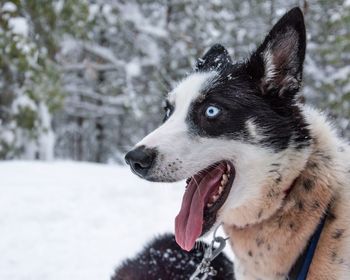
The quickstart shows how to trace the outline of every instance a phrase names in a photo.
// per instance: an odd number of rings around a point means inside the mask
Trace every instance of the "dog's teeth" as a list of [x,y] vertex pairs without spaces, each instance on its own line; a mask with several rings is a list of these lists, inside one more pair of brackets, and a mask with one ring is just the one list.
[[213,206],[213,204],[212,203],[208,203],[207,206],[209,208]]
[[214,203],[219,197],[219,195],[214,195],[213,197]]
[[222,185],[225,185],[228,181],[228,177],[225,173],[222,177],[222,182],[221,180]]
[[221,194],[224,188],[222,185],[219,187],[219,192],[217,193]]
[[231,168],[229,164],[227,164],[227,171],[230,172]]

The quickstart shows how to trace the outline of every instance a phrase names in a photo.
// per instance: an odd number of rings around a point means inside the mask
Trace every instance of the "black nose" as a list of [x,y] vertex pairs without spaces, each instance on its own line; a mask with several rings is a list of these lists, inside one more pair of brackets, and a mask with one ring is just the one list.
[[156,151],[153,149],[148,149],[144,146],[140,146],[130,151],[126,154],[125,159],[126,162],[131,168],[135,173],[141,177],[145,177],[145,176],[151,167],[156,156]]

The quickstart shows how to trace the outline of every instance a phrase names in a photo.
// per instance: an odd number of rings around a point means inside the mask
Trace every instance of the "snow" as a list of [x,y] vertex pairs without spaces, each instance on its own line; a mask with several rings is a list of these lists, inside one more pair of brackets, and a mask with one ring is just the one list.
[[19,113],[19,111],[23,108],[28,108],[32,110],[32,111],[36,111],[37,109],[35,102],[26,95],[19,95],[14,101],[12,105],[12,111],[15,113]]
[[[1,136],[1,140],[8,144],[12,143],[15,139],[13,138],[15,138],[13,132],[8,130],[2,130]],[[0,124],[1,126],[1,121]]]
[[79,44],[75,39],[65,36],[66,37],[62,38],[61,45],[61,49],[60,51],[62,56],[64,56],[68,54],[70,52],[76,51],[79,46]]
[[23,17],[14,17],[9,20],[9,25],[13,32],[20,35],[27,36],[28,32],[28,25],[26,19]]
[[134,23],[138,30],[151,35],[162,38],[162,37],[166,37],[168,33],[166,29],[164,27],[164,22],[160,21],[161,24],[155,25],[150,22],[149,22],[148,18],[143,15],[138,6],[132,3],[128,3],[120,7],[124,18]]
[[126,64],[126,72],[128,76],[132,77],[137,76],[141,74],[140,63],[135,59]]
[[3,4],[2,9],[3,12],[7,12],[12,13],[16,11],[17,9],[16,5],[14,3],[10,2],[7,2]]
[[141,249],[145,243],[159,233],[173,232],[173,221],[179,209],[184,188],[184,183],[168,184],[151,183],[137,178],[125,167],[84,163],[64,162],[39,162],[13,161],[11,162],[0,162],[1,193],[0,200],[0,226],[1,230],[0,247],[0,279],[25,280],[60,280],[64,279],[85,280],[108,279],[114,269],[125,257],[132,256]]
[[114,53],[109,49],[105,47],[101,46],[97,44],[91,44],[85,43],[84,46],[85,49],[95,55],[113,64],[117,67],[123,67],[125,66],[123,62],[115,57]]
[[336,80],[346,80],[350,75],[350,66],[346,66],[348,67],[344,67],[335,72],[330,78],[330,82]]
[[96,15],[98,14],[99,10],[99,5],[97,4],[90,4],[89,7],[89,20],[93,20]]

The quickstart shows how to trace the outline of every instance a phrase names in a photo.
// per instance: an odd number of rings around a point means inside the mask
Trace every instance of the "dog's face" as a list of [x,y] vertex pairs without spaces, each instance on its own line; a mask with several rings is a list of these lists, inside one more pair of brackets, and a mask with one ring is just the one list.
[[126,155],[126,159],[136,174],[148,180],[163,182],[173,182],[188,178],[181,209],[175,223],[177,241],[185,250],[190,250],[198,237],[202,235],[219,222],[242,227],[268,218],[279,208],[286,193],[295,178],[305,164],[310,142],[309,132],[296,99],[296,95],[300,88],[305,50],[305,29],[302,15],[300,9],[293,9],[276,24],[257,51],[247,60],[241,63],[233,63],[225,48],[219,45],[213,46],[198,62],[194,71],[169,93],[166,102],[164,123],[138,143],[134,149]]

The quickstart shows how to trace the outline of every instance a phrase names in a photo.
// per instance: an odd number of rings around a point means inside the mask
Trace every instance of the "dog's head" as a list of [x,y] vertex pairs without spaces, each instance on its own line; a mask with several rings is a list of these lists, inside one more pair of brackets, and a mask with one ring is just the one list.
[[168,95],[166,102],[164,123],[138,143],[135,148],[126,155],[126,160],[136,174],[147,180],[162,182],[172,182],[188,178],[181,208],[175,222],[177,242],[187,251],[193,247],[196,239],[212,228],[215,223],[222,222],[240,227],[255,223],[267,218],[277,211],[293,181],[303,168],[307,159],[310,142],[309,132],[297,100],[297,94],[301,86],[303,64],[305,52],[305,28],[302,13],[298,7],[289,12],[276,24],[256,51],[246,61],[239,63],[233,63],[226,49],[220,45],[215,45],[198,61],[194,71],[177,85]]

